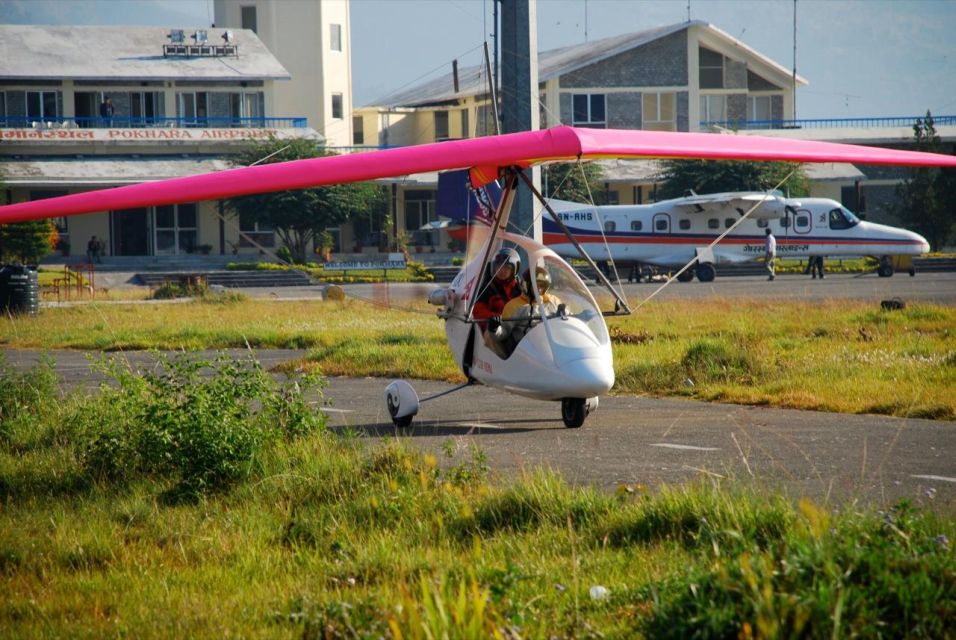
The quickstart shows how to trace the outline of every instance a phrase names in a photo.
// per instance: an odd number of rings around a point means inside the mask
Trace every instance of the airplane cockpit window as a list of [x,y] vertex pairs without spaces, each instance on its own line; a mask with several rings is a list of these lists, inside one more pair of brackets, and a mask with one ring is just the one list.
[[829,225],[830,229],[839,230],[851,228],[859,223],[859,219],[854,214],[844,207],[832,209],[829,213]]
[[[549,314],[546,319],[550,322],[563,322],[562,314],[570,320],[575,319],[583,323],[600,344],[608,344],[609,338],[602,314],[591,294],[576,273],[563,261],[553,256],[544,256],[539,262],[548,272],[551,278],[550,294],[560,301],[557,316]],[[562,336],[555,331],[555,342],[562,343]]]

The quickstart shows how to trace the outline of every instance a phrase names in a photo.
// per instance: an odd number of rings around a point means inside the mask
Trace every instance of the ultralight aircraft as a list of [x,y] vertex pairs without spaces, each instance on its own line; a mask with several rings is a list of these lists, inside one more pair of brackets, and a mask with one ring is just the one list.
[[[547,246],[507,229],[516,187],[524,181],[563,232],[567,231],[559,216],[522,171],[537,164],[612,158],[686,158],[804,162],[840,162],[887,165],[956,167],[954,156],[820,142],[718,134],[575,128],[563,126],[550,129],[239,168],[213,173],[81,193],[0,207],[0,223],[178,203],[192,202],[453,169],[469,169],[471,184],[476,188],[500,178],[505,188],[490,225],[451,286],[433,291],[429,301],[440,306],[438,316],[444,320],[448,344],[469,383],[476,382],[527,397],[561,402],[564,425],[578,428],[615,381],[612,352],[604,315],[630,313],[626,302],[603,276],[602,281],[615,298],[614,309],[602,309],[570,265]],[[504,351],[488,340],[473,314],[476,297],[489,280],[492,255],[505,246],[520,248],[530,273],[548,273],[552,293],[561,303],[552,309],[546,304],[536,276],[529,278],[529,293],[534,301],[521,340]],[[396,426],[408,426],[422,402],[407,381],[395,381],[386,388],[386,406]],[[568,241],[577,244],[572,234],[567,232]]]

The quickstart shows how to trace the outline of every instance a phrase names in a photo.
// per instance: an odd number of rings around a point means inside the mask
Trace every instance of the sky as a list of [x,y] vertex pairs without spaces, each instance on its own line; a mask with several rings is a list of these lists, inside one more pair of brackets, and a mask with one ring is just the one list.
[[[811,84],[797,91],[797,119],[914,116],[930,110],[937,115],[956,115],[956,0],[796,0],[796,69]],[[450,71],[454,59],[463,67],[480,63],[482,41],[491,40],[493,0],[351,0],[353,102],[357,107]],[[689,18],[709,22],[790,70],[794,63],[794,2],[790,0],[537,0],[538,47],[540,51],[685,21]],[[150,25],[188,28],[209,25],[213,20],[213,0],[0,0],[0,23],[103,25]]]

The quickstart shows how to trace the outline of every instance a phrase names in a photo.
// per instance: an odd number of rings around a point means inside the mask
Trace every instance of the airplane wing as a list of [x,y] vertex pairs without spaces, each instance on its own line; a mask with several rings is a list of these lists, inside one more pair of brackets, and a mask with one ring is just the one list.
[[481,186],[497,178],[501,169],[580,159],[631,158],[686,158],[813,162],[841,162],[891,165],[956,167],[956,156],[799,140],[722,134],[576,128],[564,126],[550,129],[376,151],[269,164],[75,194],[0,207],[0,223],[4,223],[122,209],[218,199],[267,192],[306,188],[451,169],[470,169],[473,186]]
[[774,219],[782,217],[785,212],[785,207],[793,202],[781,196],[771,194],[755,193],[726,193],[685,197],[673,205],[689,214],[701,214],[732,210],[742,215],[748,210],[758,205],[750,217],[756,219]]

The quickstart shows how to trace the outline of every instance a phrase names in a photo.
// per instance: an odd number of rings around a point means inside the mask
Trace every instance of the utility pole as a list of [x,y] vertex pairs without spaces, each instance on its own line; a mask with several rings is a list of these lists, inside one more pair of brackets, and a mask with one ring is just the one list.
[[[495,0],[501,3],[501,81],[500,85],[502,132],[506,134],[539,129],[537,40],[536,33],[536,0]],[[538,241],[542,239],[540,218],[534,215],[534,194],[522,183],[517,193],[510,221],[517,227]],[[540,170],[536,168],[531,171],[531,176],[536,188],[540,189]]]

